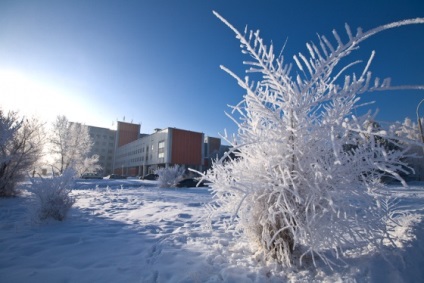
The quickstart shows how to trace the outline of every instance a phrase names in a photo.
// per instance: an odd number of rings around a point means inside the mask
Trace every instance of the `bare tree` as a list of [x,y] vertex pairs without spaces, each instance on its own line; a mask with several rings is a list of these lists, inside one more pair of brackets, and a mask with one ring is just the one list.
[[28,175],[30,171],[33,171],[36,164],[42,156],[43,147],[45,143],[44,136],[44,126],[37,118],[25,119],[19,118],[17,111],[6,114],[0,109],[0,196],[5,197],[18,195],[17,183],[21,181]]
[[88,131],[88,127],[79,123],[70,122],[65,116],[58,116],[52,126],[52,129],[50,137],[50,146],[51,144],[50,152],[55,158],[53,166],[61,174],[68,168],[73,168],[80,174],[90,171],[96,171],[102,168],[98,164],[98,155],[90,155],[91,150],[93,143]]
[[56,121],[53,123],[52,128],[50,135],[49,141],[51,146],[50,148],[50,152],[55,158],[53,166],[61,173],[64,171],[65,167],[67,147],[68,132],[67,130],[69,122],[65,116],[57,116]]

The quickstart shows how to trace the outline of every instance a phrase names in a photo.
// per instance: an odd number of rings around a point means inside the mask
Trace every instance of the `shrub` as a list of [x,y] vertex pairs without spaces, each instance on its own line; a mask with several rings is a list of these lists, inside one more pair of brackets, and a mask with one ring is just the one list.
[[35,209],[36,217],[40,220],[44,220],[51,218],[60,221],[64,220],[70,208],[71,208],[75,201],[70,195],[76,174],[72,169],[66,169],[62,175],[47,179],[42,178],[38,179],[32,179],[32,188],[29,190],[36,195],[36,202]]
[[[215,14],[233,30],[240,41],[243,53],[250,55],[247,73],[257,73],[260,81],[252,82],[249,77],[242,79],[224,67],[221,68],[231,75],[246,92],[242,101],[232,108],[240,117],[239,129],[237,141],[226,140],[233,146],[234,159],[228,154],[214,164],[204,177],[212,183],[212,189],[216,202],[213,206],[212,214],[218,217],[224,213],[230,213],[233,217],[229,227],[242,232],[268,256],[287,266],[292,266],[296,257],[301,264],[306,255],[314,260],[316,254],[327,263],[331,262],[326,251],[332,250],[337,257],[341,256],[345,246],[371,245],[377,249],[385,236],[386,215],[378,204],[378,199],[384,195],[384,185],[380,181],[382,176],[389,175],[403,182],[398,172],[405,171],[406,165],[401,161],[405,151],[388,148],[382,140],[388,140],[396,146],[396,135],[374,126],[375,115],[368,113],[357,118],[354,114],[362,93],[390,89],[390,80],[372,80],[369,68],[375,53],[372,53],[360,76],[345,74],[350,67],[358,62],[335,67],[340,61],[358,48],[358,44],[378,32],[402,25],[424,23],[424,19],[407,20],[379,27],[366,32],[359,29],[355,36],[346,24],[347,42],[342,42],[337,32],[333,31],[336,46],[323,36],[319,36],[319,44],[308,43],[309,58],[301,54],[294,56],[294,65],[285,63],[283,55],[275,56],[272,45],[266,47],[258,32],[245,30],[244,34],[239,32],[223,18]],[[292,73],[293,66],[298,68]]]
[[163,168],[161,168],[155,171],[155,172],[158,176],[159,187],[163,188],[176,187],[176,186],[180,180],[181,181],[185,172],[185,168],[184,166],[174,165],[176,166],[171,166]]

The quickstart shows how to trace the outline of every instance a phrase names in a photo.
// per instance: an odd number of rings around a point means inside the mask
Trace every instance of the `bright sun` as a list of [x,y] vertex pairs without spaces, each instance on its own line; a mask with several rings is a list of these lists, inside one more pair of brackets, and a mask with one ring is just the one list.
[[45,120],[51,120],[51,115],[55,116],[62,109],[58,109],[57,99],[64,100],[60,92],[30,78],[21,73],[14,71],[6,71],[0,70],[0,83],[1,105],[4,110],[16,110],[22,115],[36,115]]
[[11,110],[18,111],[20,115],[29,116],[35,116],[48,123],[54,121],[58,115],[65,115],[70,120],[85,122],[80,120],[81,118],[84,120],[87,107],[86,103],[84,104],[79,96],[70,94],[66,91],[44,82],[36,80],[21,72],[6,70],[0,70],[0,106],[3,110],[7,111]]

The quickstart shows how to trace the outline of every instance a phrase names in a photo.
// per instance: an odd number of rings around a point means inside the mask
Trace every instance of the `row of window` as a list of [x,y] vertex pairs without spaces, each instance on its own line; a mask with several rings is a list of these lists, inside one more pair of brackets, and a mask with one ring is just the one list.
[[131,159],[128,161],[131,163],[143,162],[145,160],[147,161],[152,159],[152,154],[150,154],[150,159],[149,156],[144,157],[144,156]]
[[[128,156],[131,156],[136,155],[142,153],[146,153],[146,157],[149,153],[149,148],[151,148],[151,151],[154,151],[154,145],[150,145],[152,146],[142,146],[142,147],[132,151],[123,153],[118,155],[117,158],[118,160],[123,159]],[[160,141],[158,144],[159,153],[164,153],[165,143],[165,141]],[[162,155],[162,159],[164,156],[165,155]],[[147,160],[148,160],[147,156],[146,159]],[[143,161],[145,160],[140,160]]]
[[[149,156],[143,157],[145,156],[141,156],[141,157],[134,158],[129,160],[129,162],[133,163],[140,162],[144,161],[144,158],[147,162],[149,160]],[[165,155],[165,153],[163,152],[159,152],[158,155],[159,163],[164,163]],[[152,154],[150,154],[150,161],[152,158]]]
[[[108,139],[108,135],[102,134],[104,135],[96,134],[94,137],[94,135],[91,137],[98,139],[102,138],[104,139]],[[116,138],[113,136],[109,136],[109,140],[113,140]]]

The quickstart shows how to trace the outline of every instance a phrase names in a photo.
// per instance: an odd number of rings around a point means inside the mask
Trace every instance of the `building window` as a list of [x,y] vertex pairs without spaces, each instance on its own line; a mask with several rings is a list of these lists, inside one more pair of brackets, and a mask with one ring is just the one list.
[[158,142],[158,162],[160,163],[164,163],[165,151],[165,141],[163,140]]
[[164,141],[160,141],[158,144],[158,149],[161,150],[159,149],[164,149],[165,145],[165,142]]

